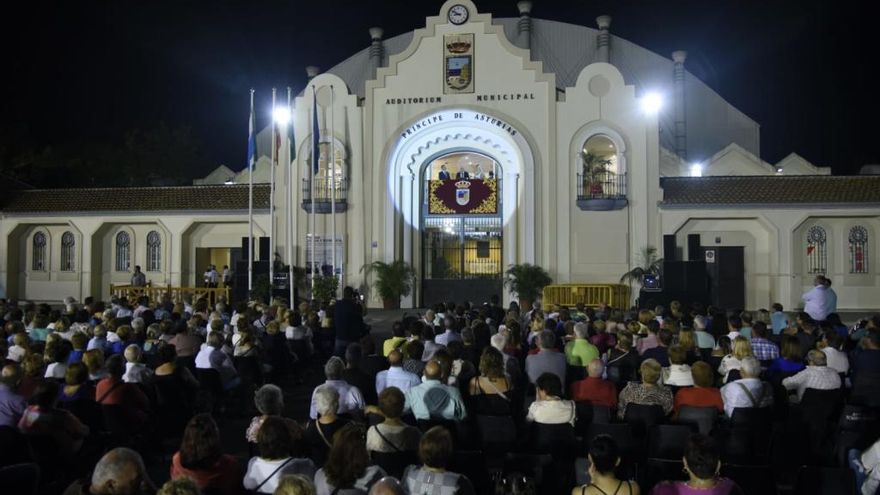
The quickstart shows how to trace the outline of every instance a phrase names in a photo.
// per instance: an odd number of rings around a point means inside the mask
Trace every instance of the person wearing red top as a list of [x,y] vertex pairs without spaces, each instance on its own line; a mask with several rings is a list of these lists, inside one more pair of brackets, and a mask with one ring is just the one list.
[[617,391],[616,386],[611,382],[601,378],[605,368],[604,363],[599,359],[595,359],[587,365],[588,376],[584,379],[576,382],[571,385],[571,399],[577,402],[588,402],[594,405],[612,408],[617,408]]
[[135,384],[124,382],[122,378],[125,370],[121,355],[112,355],[106,362],[107,377],[98,382],[95,393],[96,402],[101,405],[118,405],[124,409],[126,417],[134,432],[138,432],[149,422],[150,416],[149,410],[150,406],[149,400],[142,390]]
[[179,451],[173,455],[170,471],[171,480],[186,476],[195,481],[202,491],[226,495],[236,495],[244,492],[242,481],[244,474],[235,456],[223,454],[218,427],[209,414],[203,413],[193,417],[186,426]]
[[674,398],[674,409],[676,416],[681,406],[700,407],[716,407],[722,414],[724,410],[721,394],[719,389],[712,386],[713,382],[714,373],[710,365],[702,361],[698,361],[691,367],[691,371],[695,386],[679,389]]

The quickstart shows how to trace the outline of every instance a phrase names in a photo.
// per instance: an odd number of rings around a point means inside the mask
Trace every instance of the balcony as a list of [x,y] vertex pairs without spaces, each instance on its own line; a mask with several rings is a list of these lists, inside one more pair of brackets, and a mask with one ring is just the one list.
[[577,206],[583,211],[604,211],[619,210],[625,208],[628,204],[626,196],[626,173],[619,174],[612,172],[604,172],[599,174],[588,176],[577,174]]
[[[334,184],[331,178],[319,178],[314,179],[306,178],[302,180],[302,207],[307,213],[312,213],[313,200],[312,195],[314,192],[314,212],[318,214],[329,214],[333,212],[339,213],[347,211],[347,204],[348,182],[348,178],[337,178]],[[312,180],[314,180],[314,189],[312,186]]]

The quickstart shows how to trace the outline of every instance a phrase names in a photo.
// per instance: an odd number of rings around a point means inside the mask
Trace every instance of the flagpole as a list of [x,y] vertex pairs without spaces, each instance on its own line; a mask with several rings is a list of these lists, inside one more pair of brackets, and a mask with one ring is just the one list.
[[287,162],[287,185],[285,205],[286,211],[286,216],[285,223],[288,269],[289,308],[294,308],[295,304],[294,297],[294,281],[293,276],[294,256],[294,252],[292,244],[293,235],[291,231],[292,227],[292,212],[293,208],[291,203],[292,189],[292,182],[293,169],[292,164],[294,156],[292,150],[293,143],[291,142],[292,128],[294,124],[291,94],[291,88],[287,86],[287,99],[288,111],[292,117],[288,123],[291,127],[286,134],[287,152],[286,158]]
[[[336,179],[335,140],[334,126],[335,122],[334,108],[335,100],[335,94],[333,85],[331,83],[330,87],[331,93],[330,116],[330,150],[328,163],[332,172],[331,185],[331,223],[332,227],[331,248],[331,266],[333,277],[336,278],[336,190],[337,184]],[[338,283],[337,285],[337,293],[338,291]]]
[[316,90],[313,84],[313,115],[312,158],[313,164],[310,168],[310,173],[312,180],[310,181],[311,193],[311,261],[310,263],[312,276],[311,285],[312,297],[314,297],[315,277],[316,244],[315,233],[317,225],[316,219],[315,190],[315,184],[319,167],[319,160],[320,130],[318,126]]
[[[248,299],[250,299],[253,286],[253,253],[254,249],[253,220],[253,176],[256,158],[256,150],[254,150],[252,155],[249,148],[248,164],[249,170],[249,192],[248,221],[249,227],[248,250]],[[249,130],[249,143],[248,147],[250,148],[254,139],[255,128],[254,105],[254,90],[250,89],[250,107]]]
[[275,211],[274,206],[275,184],[275,171],[277,160],[278,147],[277,138],[277,123],[274,115],[276,103],[276,88],[272,88],[272,110],[273,114],[272,123],[271,163],[270,178],[270,193],[269,216],[269,246],[270,250],[269,257],[269,303],[271,304],[273,296],[272,292],[274,287],[274,258],[275,248],[274,229],[275,219],[274,215]]

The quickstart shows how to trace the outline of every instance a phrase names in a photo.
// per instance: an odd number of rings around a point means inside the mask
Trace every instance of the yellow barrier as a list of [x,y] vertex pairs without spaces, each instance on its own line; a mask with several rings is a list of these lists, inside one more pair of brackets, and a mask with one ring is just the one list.
[[630,289],[627,285],[613,284],[557,284],[543,287],[542,308],[547,311],[554,305],[565,307],[574,307],[578,302],[590,307],[595,307],[604,302],[615,308],[629,308]]
[[182,301],[185,295],[192,295],[192,301],[196,301],[203,297],[208,298],[209,301],[217,301],[217,297],[223,297],[229,302],[230,292],[230,287],[215,288],[199,287],[146,286],[142,287],[127,285],[111,285],[110,290],[111,296],[125,297],[130,301],[134,301],[139,297],[145,295],[149,297],[151,301],[157,301],[161,300],[163,296],[168,295],[172,301]]

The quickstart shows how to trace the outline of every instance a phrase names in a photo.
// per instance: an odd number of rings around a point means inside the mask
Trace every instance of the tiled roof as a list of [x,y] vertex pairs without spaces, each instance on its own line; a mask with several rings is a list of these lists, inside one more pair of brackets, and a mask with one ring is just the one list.
[[699,205],[733,206],[740,205],[837,205],[880,204],[880,176],[717,176],[713,177],[673,177],[660,179],[663,192],[662,207],[668,207]]
[[[214,185],[170,187],[98,188],[30,190],[13,193],[8,198],[2,198],[2,211],[7,213],[95,212],[106,211],[125,211],[129,212],[146,211],[205,210],[247,210],[249,201],[248,185]],[[267,209],[269,202],[269,184],[254,185],[254,209]]]

